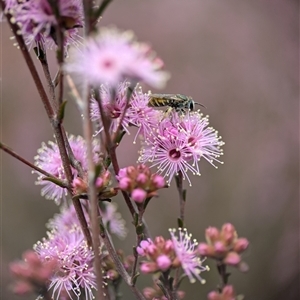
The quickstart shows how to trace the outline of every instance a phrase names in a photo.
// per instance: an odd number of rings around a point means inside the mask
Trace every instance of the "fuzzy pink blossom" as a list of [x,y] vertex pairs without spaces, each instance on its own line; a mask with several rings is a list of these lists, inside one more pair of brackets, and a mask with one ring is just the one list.
[[[13,7],[13,14],[19,26],[26,43],[31,47],[34,41],[44,49],[45,47],[50,48],[57,43],[54,29],[58,24],[58,20],[52,7],[47,0],[29,0],[27,1],[21,1]],[[61,20],[65,35],[65,45],[75,43],[78,36],[77,27],[83,27],[83,12],[82,1],[78,0],[59,0],[52,3],[55,5]]]
[[224,143],[220,139],[215,130],[208,126],[208,118],[203,116],[198,112],[190,112],[183,116],[174,110],[169,116],[162,119],[155,130],[145,138],[145,142],[140,156],[139,161],[143,163],[150,162],[152,167],[157,167],[159,172],[167,178],[168,185],[174,176],[180,172],[185,180],[186,178],[191,186],[191,182],[188,173],[189,170],[193,175],[200,175],[199,161],[202,157],[215,167],[217,167],[213,162],[220,162],[218,158],[223,154],[221,147]]
[[[162,116],[162,112],[148,106],[149,100],[149,95],[143,94],[141,88],[138,84],[133,90],[128,103],[128,98],[129,88],[132,88],[128,81],[122,81],[115,89],[115,94],[112,93],[113,87],[107,84],[103,84],[100,86],[99,93],[102,106],[106,116],[111,120],[110,132],[115,133],[118,129],[122,118],[121,128],[130,136],[129,126],[138,127],[138,129],[134,139],[134,144],[138,136],[147,136],[156,126]],[[103,128],[102,120],[100,112],[99,105],[93,96],[91,99],[91,120],[97,124],[99,128],[98,132],[102,132]],[[122,117],[127,106],[127,110],[123,118]],[[115,98],[112,98],[113,94]]]
[[[66,180],[66,177],[58,147],[58,145],[54,142],[49,141],[47,146],[44,142],[39,150],[38,149],[38,154],[35,158],[35,165],[46,171],[61,180]],[[46,199],[50,199],[55,201],[55,203],[60,204],[61,200],[64,199],[67,194],[67,189],[59,186],[52,182],[45,180],[43,180],[44,176],[36,171],[33,172],[39,174],[36,184],[43,186],[41,191],[42,195],[46,197]],[[67,138],[69,139],[70,146],[76,159],[80,162],[83,169],[87,171],[86,147],[85,140],[80,136],[76,136],[71,135]],[[99,147],[96,141],[93,145],[94,157],[94,161],[97,162],[99,158],[98,159],[98,155]],[[77,170],[71,167],[73,178],[76,178],[78,174]]]
[[59,270],[51,277],[49,289],[52,289],[53,297],[54,295],[58,299],[61,292],[66,292],[71,299],[75,295],[78,299],[84,290],[86,300],[93,300],[93,289],[96,289],[96,278],[93,269],[93,263],[94,255],[92,249],[88,247],[84,236],[80,227],[76,225],[72,225],[71,227],[60,231],[54,230],[48,233],[48,237],[41,242],[39,242],[33,247],[42,261],[46,261],[54,259],[58,262]]
[[192,284],[196,281],[195,278],[199,280],[201,283],[205,283],[205,280],[200,277],[200,273],[204,271],[208,270],[208,268],[202,265],[203,262],[197,254],[197,246],[198,244],[196,240],[192,239],[192,236],[184,229],[178,228],[178,237],[176,234],[176,229],[169,229],[171,236],[172,240],[177,259],[178,259],[184,272],[189,279]]
[[156,57],[155,53],[148,47],[143,44],[137,42],[134,35],[131,31],[121,31],[113,27],[108,28],[102,28],[97,35],[92,36],[87,39],[81,49],[74,48],[71,52],[70,59],[65,66],[65,70],[76,77],[79,81],[86,78],[87,82],[95,87],[105,83],[115,86],[126,78],[136,81],[143,81],[150,85],[158,88],[164,86],[169,77],[168,73],[162,70],[162,61]]

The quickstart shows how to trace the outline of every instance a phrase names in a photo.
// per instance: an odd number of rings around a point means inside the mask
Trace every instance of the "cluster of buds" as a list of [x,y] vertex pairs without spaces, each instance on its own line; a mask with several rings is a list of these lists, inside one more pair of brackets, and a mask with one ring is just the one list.
[[[147,287],[143,289],[143,295],[144,295],[146,299],[153,300],[168,300],[168,298],[166,297],[161,289],[157,284],[154,284],[153,287]],[[181,291],[176,291],[176,295],[178,300],[184,299],[185,295],[185,292],[180,290]]]
[[12,274],[16,279],[13,288],[14,293],[21,295],[28,294],[34,292],[44,295],[43,294],[47,293],[48,288],[49,280],[52,276],[58,269],[58,264],[57,260],[53,259],[45,262],[42,262],[37,254],[34,251],[30,250],[23,253],[23,261],[14,262],[10,264],[10,270]]
[[[100,200],[103,199],[108,199],[117,195],[117,189],[112,187],[110,187],[111,183],[111,175],[109,171],[105,170],[104,172],[100,173],[100,175],[96,178],[95,182],[95,186],[97,190],[98,197]],[[74,178],[72,183],[73,191],[74,195],[83,197],[83,196],[87,194],[88,190],[88,186],[87,173],[86,176],[83,178],[78,177]]]
[[156,190],[166,187],[165,181],[163,177],[157,174],[152,174],[150,170],[147,166],[143,165],[138,165],[137,167],[131,166],[122,169],[121,168],[117,177],[119,184],[119,188],[124,191],[128,192],[133,200],[137,203],[143,203],[145,200],[157,195]]
[[170,269],[170,267],[179,267],[180,263],[177,258],[174,250],[174,246],[172,240],[166,240],[161,236],[154,238],[154,241],[149,239],[141,241],[140,245],[136,249],[139,255],[148,259],[148,261],[142,261],[140,268],[143,273],[154,273],[158,271],[164,272]]
[[242,295],[236,296],[234,289],[232,285],[227,285],[223,287],[222,291],[218,292],[214,291],[210,292],[207,297],[207,300],[242,300],[243,298],[243,296]]
[[[116,266],[108,252],[104,252],[102,258],[102,268],[105,274],[105,277],[108,282],[113,282],[115,283],[121,280],[121,277],[119,273],[116,268]],[[134,262],[134,256],[132,255],[125,256],[122,250],[118,250],[117,252],[118,256],[124,267],[127,272],[131,274],[132,270]]]
[[227,223],[222,226],[221,231],[214,227],[207,228],[205,234],[207,243],[200,243],[198,247],[198,251],[200,255],[216,259],[217,260],[226,265],[230,265],[239,268],[239,270],[244,272],[248,270],[248,266],[242,261],[241,257],[241,253],[245,251],[248,247],[249,243],[246,238],[238,238],[237,232],[232,224]]

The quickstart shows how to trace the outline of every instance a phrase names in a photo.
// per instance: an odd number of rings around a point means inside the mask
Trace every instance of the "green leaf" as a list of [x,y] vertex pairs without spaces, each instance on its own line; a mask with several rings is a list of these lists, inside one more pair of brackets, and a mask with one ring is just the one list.
[[181,218],[179,218],[178,217],[177,222],[179,228],[184,228],[184,223]]
[[140,276],[140,273],[138,272],[132,277],[131,281],[133,285],[135,285],[138,277]]
[[142,224],[140,224],[136,226],[136,231],[137,235],[139,235],[143,234],[144,230],[144,225]]
[[58,179],[51,177],[43,177],[42,180],[49,181],[61,187],[66,188],[67,188],[67,184]]
[[58,113],[58,121],[61,122],[63,121],[65,112],[65,108],[67,103],[66,99],[65,101],[63,101],[59,108]]
[[102,165],[98,164],[95,166],[95,174],[94,183],[102,171]]

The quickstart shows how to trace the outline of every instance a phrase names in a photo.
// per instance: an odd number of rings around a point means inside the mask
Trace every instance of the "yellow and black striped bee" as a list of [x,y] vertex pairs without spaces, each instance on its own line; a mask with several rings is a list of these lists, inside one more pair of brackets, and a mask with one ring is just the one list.
[[199,105],[203,107],[205,106],[201,104],[194,101],[191,97],[180,94],[149,94],[149,98],[150,98],[148,105],[148,106],[153,107],[163,107],[167,106],[171,109],[176,109],[174,110],[183,112],[187,110],[193,111],[195,109],[195,105]]

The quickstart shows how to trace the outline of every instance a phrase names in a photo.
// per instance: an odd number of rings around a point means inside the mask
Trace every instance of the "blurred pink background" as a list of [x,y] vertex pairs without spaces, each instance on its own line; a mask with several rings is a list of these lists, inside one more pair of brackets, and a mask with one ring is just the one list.
[[[239,293],[245,294],[247,300],[299,300],[299,93],[299,62],[298,58],[299,42],[299,16],[298,1],[262,0],[243,1],[237,0],[188,0],[184,1],[166,0],[141,1],[135,0],[119,1],[115,0],[109,7],[99,24],[104,25],[114,24],[123,29],[133,29],[140,41],[148,41],[163,60],[172,77],[165,89],[157,92],[187,94],[207,107],[203,112],[210,115],[210,124],[219,131],[225,141],[223,163],[217,171],[203,160],[200,164],[202,176],[192,178],[193,186],[188,188],[186,212],[188,229],[198,241],[204,241],[204,229],[209,226],[220,226],[226,222],[234,223],[240,236],[248,237],[251,245],[244,258],[250,266],[249,274],[241,274],[233,269],[230,279]],[[2,256],[1,277],[1,299],[10,300],[20,299],[9,291],[8,263],[21,257],[22,253],[45,235],[45,223],[58,209],[53,202],[43,199],[40,195],[40,187],[33,185],[36,178],[30,169],[2,152],[2,168],[1,249]],[[2,89],[1,96],[1,140],[31,162],[42,142],[52,139],[52,132],[32,80],[19,51],[13,45],[7,24],[2,23],[1,52]],[[159,198],[152,200],[146,213],[146,218],[154,235],[168,236],[168,228],[175,227],[178,214],[178,198],[173,184],[170,189],[162,191]],[[187,291],[186,299],[192,300],[205,299],[208,292],[216,287],[219,281],[213,262],[208,262],[212,270],[202,275],[207,281],[206,285],[184,283],[183,289]],[[120,165],[124,166],[136,163],[138,147],[132,144],[133,136],[127,136],[119,149]],[[71,98],[68,104],[65,126],[70,133],[81,134],[81,119]],[[127,223],[129,230],[133,232],[128,213],[120,196],[117,201]],[[129,255],[135,240],[131,233],[122,245]],[[128,289],[123,285],[124,299],[133,299]],[[138,282],[141,287],[148,283],[149,279]],[[34,295],[23,299],[35,299]]]

